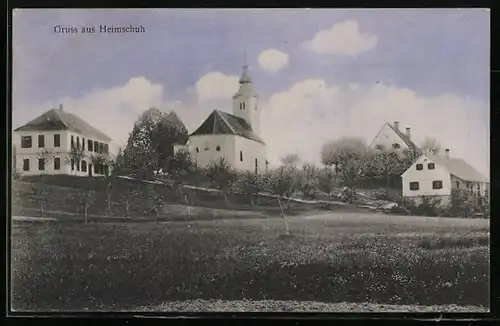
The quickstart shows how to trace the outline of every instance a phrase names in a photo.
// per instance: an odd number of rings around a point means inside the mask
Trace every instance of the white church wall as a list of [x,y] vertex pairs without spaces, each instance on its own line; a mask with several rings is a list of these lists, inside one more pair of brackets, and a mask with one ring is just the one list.
[[[253,172],[255,171],[255,159],[257,159],[258,174],[265,172],[266,166],[266,149],[264,144],[245,138],[241,137],[235,137],[235,168],[239,170],[245,170]],[[240,151],[242,152],[242,156],[243,160],[240,160]]]
[[192,159],[196,162],[199,167],[203,168],[207,167],[210,163],[223,157],[227,160],[228,163],[234,166],[235,154],[234,156],[235,146],[234,135],[196,135],[190,137],[190,144],[189,149]]

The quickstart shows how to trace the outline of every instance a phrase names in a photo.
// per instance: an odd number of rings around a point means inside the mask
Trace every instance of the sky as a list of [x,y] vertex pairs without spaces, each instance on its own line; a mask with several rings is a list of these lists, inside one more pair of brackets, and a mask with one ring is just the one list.
[[[436,138],[444,148],[450,148],[450,156],[461,157],[481,172],[489,176],[490,144],[489,114],[490,12],[486,9],[165,9],[20,9],[13,12],[12,124],[14,129],[62,103],[65,110],[76,114],[111,137],[114,149],[124,145],[136,119],[146,108],[155,107],[166,112],[175,111],[192,133],[215,108],[232,113],[232,96],[236,91],[243,64],[248,64],[261,109],[261,135],[266,143],[269,160],[275,166],[285,154],[297,153],[304,162],[319,163],[321,147],[325,142],[345,136],[362,138],[368,145],[386,122],[399,121],[401,128],[411,127],[412,138],[418,145],[427,137]],[[144,26],[144,33],[99,33],[99,25],[114,26]],[[79,33],[56,33],[53,28],[58,25],[66,28],[75,27]],[[96,34],[81,33],[81,27],[96,27]]]

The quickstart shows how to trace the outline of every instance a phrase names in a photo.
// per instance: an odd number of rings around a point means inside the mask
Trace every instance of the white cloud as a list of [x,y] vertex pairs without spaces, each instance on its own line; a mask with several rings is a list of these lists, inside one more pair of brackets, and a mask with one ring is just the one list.
[[262,104],[262,135],[268,146],[269,159],[274,163],[279,163],[279,158],[288,153],[298,153],[304,161],[320,162],[319,153],[324,142],[344,136],[353,136],[362,138],[368,143],[373,139],[383,124],[387,122],[400,121],[401,128],[410,127],[412,131],[412,138],[419,145],[427,135],[437,138],[443,146],[450,149],[452,156],[463,158],[484,173],[489,173],[489,118],[477,112],[488,112],[487,108],[478,103],[465,99],[453,94],[444,94],[434,97],[423,97],[410,90],[379,84],[368,87],[357,85],[348,85],[344,86],[328,85],[321,79],[309,79],[297,83],[287,90],[274,94],[267,102]]
[[220,99],[229,98],[233,96],[236,92],[238,88],[238,76],[231,76],[218,72],[209,72],[200,78],[196,84],[195,88],[199,100],[202,101],[214,99]]
[[[433,97],[424,97],[410,90],[382,84],[369,86],[355,85],[328,85],[323,79],[308,79],[296,83],[290,88],[274,94],[270,98],[261,100],[262,136],[267,144],[267,152],[272,165],[278,163],[281,157],[289,153],[298,153],[304,161],[319,162],[319,153],[324,142],[344,136],[362,137],[368,144],[386,122],[400,121],[401,128],[412,127],[412,139],[419,145],[427,135],[437,138],[443,147],[450,148],[452,156],[462,157],[485,174],[489,174],[489,124],[488,107],[454,94],[444,94]],[[13,111],[13,123],[15,128],[62,102],[66,110],[74,113],[113,138],[113,148],[124,145],[138,115],[151,106],[165,111],[175,110],[191,133],[214,108],[231,109],[230,97],[215,103],[213,97],[199,96],[198,87],[194,93],[191,89],[182,100],[168,99],[162,86],[151,82],[142,76],[131,79],[123,85],[108,89],[91,91],[80,98],[65,98],[42,105],[17,107]],[[235,86],[226,85],[233,88],[226,96],[232,95]]]
[[376,47],[379,38],[376,35],[364,34],[360,32],[358,22],[349,20],[344,22],[333,25],[330,29],[320,31],[315,35],[313,39],[304,43],[305,48],[313,52],[327,55],[350,56],[355,56],[359,54],[370,50]]
[[275,73],[287,65],[289,61],[289,57],[288,54],[282,52],[276,49],[267,49],[262,52],[259,57],[258,60],[260,66],[263,70],[271,73]]

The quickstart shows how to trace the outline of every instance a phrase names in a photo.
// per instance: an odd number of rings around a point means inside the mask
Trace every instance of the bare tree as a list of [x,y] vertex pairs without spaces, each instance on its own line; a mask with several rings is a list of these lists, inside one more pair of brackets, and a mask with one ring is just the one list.
[[32,188],[35,195],[35,196],[39,202],[40,205],[41,217],[44,217],[44,212],[45,204],[46,204],[49,197],[49,191],[48,186],[44,183],[35,183],[37,184],[32,184]]
[[438,140],[432,137],[426,137],[422,143],[420,147],[421,149],[424,153],[433,154],[440,154],[442,148]]
[[298,154],[294,153],[289,153],[291,154],[287,154],[283,157],[281,159],[282,164],[286,166],[295,166],[300,162],[300,158]]
[[37,157],[39,160],[43,160],[44,168],[44,174],[46,170],[46,168],[47,164],[48,165],[54,160],[55,156],[54,152],[50,150],[46,149],[45,149],[38,153]]
[[75,164],[79,165],[82,160],[85,156],[83,148],[78,141],[77,143],[73,143],[71,144],[69,153],[66,164],[72,164],[72,168]]
[[88,209],[95,201],[96,196],[95,195],[95,191],[93,190],[88,190],[84,196],[84,222],[87,223],[88,223]]

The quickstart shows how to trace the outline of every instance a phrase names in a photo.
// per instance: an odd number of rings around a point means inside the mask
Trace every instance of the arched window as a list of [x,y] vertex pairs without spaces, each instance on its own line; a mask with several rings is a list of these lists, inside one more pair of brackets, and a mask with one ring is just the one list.
[[244,102],[242,103],[243,109],[244,111],[245,109],[245,103]]
[[240,149],[240,161],[243,162],[243,153]]
[[196,152],[199,153],[199,147],[196,147]]

